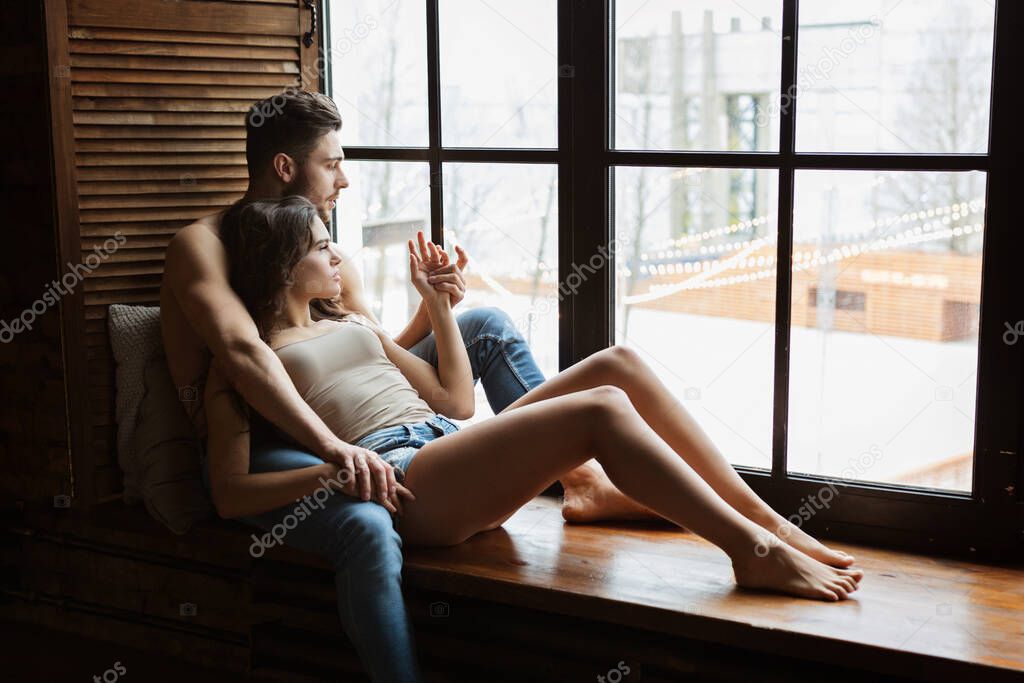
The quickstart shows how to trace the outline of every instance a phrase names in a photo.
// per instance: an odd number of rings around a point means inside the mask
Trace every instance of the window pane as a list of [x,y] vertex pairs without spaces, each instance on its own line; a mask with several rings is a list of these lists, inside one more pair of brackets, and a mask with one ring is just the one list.
[[[974,0],[904,0],[895,3],[888,0],[804,0],[800,3],[796,146],[802,151],[896,152],[905,153],[983,153],[987,151],[994,23],[994,3]],[[785,97],[773,107],[773,113],[787,104]]]
[[426,27],[425,3],[408,0],[348,0],[330,4],[328,15],[330,23],[330,45],[325,57],[331,61],[332,95],[343,117],[343,128],[347,144],[358,146],[428,146],[427,112]]
[[742,3],[727,3],[716,0],[617,0],[615,7],[615,62],[614,147],[622,149],[745,151],[778,151],[779,121],[767,113],[770,102],[778,99],[781,62],[781,2],[777,0],[746,0]]
[[361,161],[345,161],[344,167],[351,186],[341,192],[337,213],[339,221],[338,243],[362,274],[366,302],[388,332],[395,335],[405,327],[419,304],[420,296],[409,282],[406,239],[415,239],[417,230],[423,230],[428,240],[430,235],[429,184],[429,167],[422,163]]
[[447,147],[557,147],[557,86],[558,70],[556,50],[557,11],[554,0],[519,0],[515,2],[465,2],[461,0],[440,0],[440,76],[443,144]]
[[985,182],[983,173],[797,171],[796,178],[788,464],[793,472],[957,490],[969,490],[972,471]]
[[732,463],[769,469],[771,465],[773,397],[778,173],[774,170],[645,168],[620,167],[614,170],[616,257],[616,343],[638,351]]
[[[461,245],[471,259],[465,274],[467,289],[466,298],[455,309],[457,313],[480,306],[497,306],[507,313],[530,346],[540,370],[549,378],[558,373],[558,215],[557,168],[553,165],[451,163],[443,165],[445,247],[454,256],[454,244]],[[482,383],[478,383],[476,421],[493,414],[485,398]]]

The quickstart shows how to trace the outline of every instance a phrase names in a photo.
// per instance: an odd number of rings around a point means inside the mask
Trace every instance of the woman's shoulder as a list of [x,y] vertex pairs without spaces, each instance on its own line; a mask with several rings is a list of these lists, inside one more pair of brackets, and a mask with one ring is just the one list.
[[332,321],[337,323],[348,322],[353,322],[368,327],[373,328],[377,326],[367,317],[359,313],[351,312],[342,317],[339,321]]
[[309,327],[292,327],[274,334],[268,342],[272,350],[277,351],[285,347],[296,343],[313,339],[329,333],[343,326],[343,322],[335,319],[321,319]]

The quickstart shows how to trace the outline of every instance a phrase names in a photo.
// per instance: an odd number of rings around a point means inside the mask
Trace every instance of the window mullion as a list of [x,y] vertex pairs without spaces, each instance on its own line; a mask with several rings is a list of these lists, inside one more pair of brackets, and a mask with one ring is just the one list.
[[611,296],[614,284],[614,261],[609,259],[593,272],[583,266],[603,252],[608,254],[611,234],[607,161],[609,114],[609,18],[613,9],[611,1],[600,3],[599,8],[587,0],[568,0],[572,5],[571,92],[571,187],[572,217],[570,235],[560,241],[559,265],[561,332],[560,362],[564,367],[609,346],[614,340]]
[[798,0],[785,0],[783,7],[781,83],[780,101],[789,104],[780,108],[780,152],[781,164],[778,182],[778,221],[775,330],[774,361],[772,479],[779,482],[786,477],[787,467],[790,349],[791,302],[792,293],[791,267],[793,232],[793,211],[795,176],[795,143]]
[[443,200],[441,150],[442,141],[441,136],[440,69],[439,0],[427,0],[427,52],[428,108],[428,141],[429,151],[428,158],[430,183],[431,241],[444,246],[442,229],[443,223]]

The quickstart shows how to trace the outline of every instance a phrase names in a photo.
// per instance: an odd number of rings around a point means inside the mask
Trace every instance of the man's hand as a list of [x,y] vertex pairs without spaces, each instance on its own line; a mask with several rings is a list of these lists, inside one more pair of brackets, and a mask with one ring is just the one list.
[[395,479],[393,467],[382,460],[378,454],[371,450],[355,446],[339,441],[335,448],[331,449],[325,459],[337,467],[336,478],[339,483],[338,488],[345,494],[367,501],[372,499],[386,508],[390,513],[402,515],[401,496],[415,500],[413,493]]
[[417,238],[420,253],[419,258],[427,267],[429,273],[428,281],[437,291],[448,292],[452,309],[465,297],[466,286],[462,271],[468,263],[468,256],[459,244],[454,247],[458,257],[456,263],[452,264],[449,255],[438,245],[426,242],[422,231],[418,231]]

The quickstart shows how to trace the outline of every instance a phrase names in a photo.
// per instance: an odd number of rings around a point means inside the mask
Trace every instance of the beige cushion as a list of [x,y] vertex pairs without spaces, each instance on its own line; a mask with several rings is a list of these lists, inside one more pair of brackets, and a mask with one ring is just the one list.
[[195,522],[210,517],[213,512],[213,506],[202,484],[199,443],[193,426],[180,402],[164,358],[160,356],[149,361],[144,369],[144,394],[138,410],[136,426],[131,446],[138,472],[141,496],[150,514],[177,534],[185,534]]
[[180,402],[164,358],[160,328],[160,307],[113,304],[108,308],[108,326],[113,354],[116,362],[116,418],[118,425],[118,461],[124,475],[124,501],[129,504],[143,502],[151,515],[176,533],[185,533],[194,522],[212,514],[212,505],[202,485],[197,442],[193,427]]

